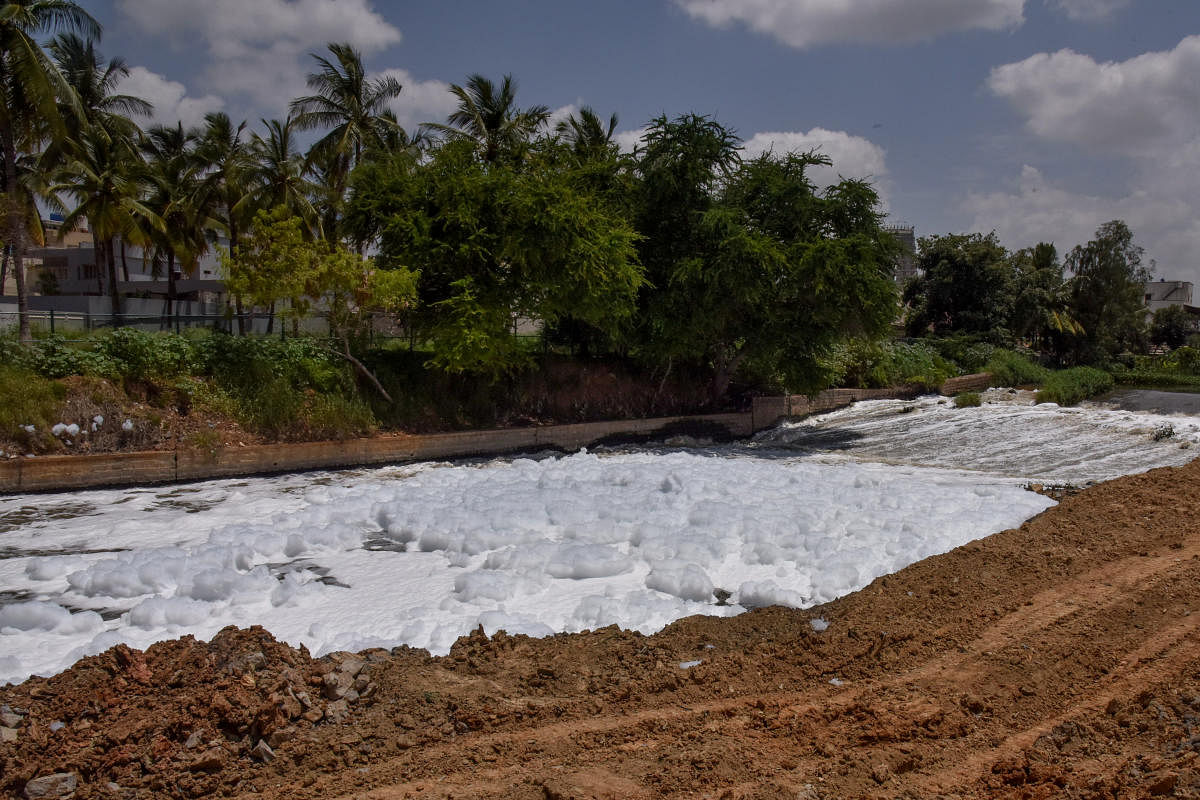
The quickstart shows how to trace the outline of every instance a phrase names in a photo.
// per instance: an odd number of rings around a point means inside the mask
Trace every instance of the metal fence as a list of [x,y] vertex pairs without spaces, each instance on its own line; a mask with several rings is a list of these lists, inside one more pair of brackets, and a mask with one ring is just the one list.
[[[293,331],[292,321],[269,313],[217,314],[101,314],[86,312],[51,310],[30,310],[28,314],[31,326],[36,331],[52,333],[85,332],[122,327],[128,327],[149,331],[180,331],[187,328],[202,328],[230,333],[243,333],[261,335],[273,334],[288,335]],[[323,317],[313,316],[299,321],[299,331],[306,333],[328,333],[330,327]],[[19,323],[19,314],[14,311],[0,311],[0,330],[15,329]]]

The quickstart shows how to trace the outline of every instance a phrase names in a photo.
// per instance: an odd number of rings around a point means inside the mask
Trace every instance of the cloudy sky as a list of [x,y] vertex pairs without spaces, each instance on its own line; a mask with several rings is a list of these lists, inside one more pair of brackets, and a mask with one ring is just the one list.
[[836,163],[825,182],[839,175],[871,178],[885,195],[893,221],[912,223],[920,234],[995,230],[1010,249],[1053,240],[1063,254],[1110,218],[1126,219],[1162,277],[1200,281],[1200,5],[1196,0],[603,0],[450,0],[430,3],[366,0],[96,0],[85,4],[105,27],[101,52],[124,57],[133,70],[123,89],[153,101],[157,120],[194,122],[220,108],[238,119],[285,116],[288,100],[304,92],[311,56],[331,41],[349,41],[362,51],[371,72],[395,74],[405,87],[394,109],[406,125],[443,120],[455,105],[446,88],[475,72],[496,79],[509,72],[517,78],[519,105],[544,104],[563,113],[583,105],[619,115],[625,143],[657,114],[707,113],[738,132],[749,151],[822,148]]

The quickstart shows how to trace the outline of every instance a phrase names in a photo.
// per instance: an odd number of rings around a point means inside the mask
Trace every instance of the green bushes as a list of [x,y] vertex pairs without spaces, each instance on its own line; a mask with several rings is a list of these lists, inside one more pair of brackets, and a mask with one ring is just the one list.
[[6,364],[0,366],[0,438],[11,439],[34,451],[42,451],[42,445],[52,441],[48,431],[57,420],[57,413],[65,394],[65,388],[59,383],[42,377],[24,368]]
[[936,389],[947,379],[959,374],[959,370],[942,356],[930,345],[923,342],[875,342],[860,340],[852,340],[836,347],[823,363],[833,379],[832,385],[861,388],[876,388],[902,384],[915,385],[923,389]]
[[976,392],[962,392],[954,397],[955,408],[979,407],[983,403],[980,394]]
[[1078,367],[1052,373],[1046,378],[1041,389],[1037,394],[1037,402],[1052,402],[1064,406],[1074,405],[1085,399],[1111,390],[1115,384],[1113,376],[1102,370],[1090,367]]
[[981,371],[991,373],[997,385],[1009,386],[1038,385],[1043,383],[1050,374],[1050,370],[1031,361],[1023,355],[1010,350],[995,349]]

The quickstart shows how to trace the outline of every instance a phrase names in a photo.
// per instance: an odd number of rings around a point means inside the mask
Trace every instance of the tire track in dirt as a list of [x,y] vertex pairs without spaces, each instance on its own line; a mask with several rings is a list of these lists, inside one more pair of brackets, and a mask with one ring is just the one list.
[[[1097,620],[1113,619],[1115,607],[1126,604],[1138,588],[1186,571],[1200,554],[1200,539],[1161,555],[1128,557],[1104,564],[1042,591],[980,632],[963,652],[951,652],[897,674],[876,676],[841,692],[819,683],[800,691],[757,693],[677,708],[660,708],[544,726],[532,732],[490,734],[452,749],[478,757],[488,751],[520,750],[526,757],[480,770],[470,767],[440,775],[438,780],[419,779],[345,797],[367,797],[373,800],[421,796],[430,791],[465,792],[468,797],[521,790],[531,774],[547,775],[552,784],[567,763],[587,763],[590,751],[574,742],[598,734],[625,739],[624,752],[654,752],[657,738],[643,735],[647,727],[664,726],[683,730],[700,728],[713,737],[746,737],[746,721],[740,712],[764,708],[781,718],[844,717],[848,709],[890,691],[912,696],[911,686],[931,682],[944,684],[939,691],[917,690],[909,706],[938,707],[949,693],[967,690],[995,668],[990,655],[1069,623],[1088,628]],[[907,773],[905,787],[927,791],[944,791],[984,774],[995,761],[1020,752],[1067,719],[1103,709],[1112,698],[1133,694],[1135,689],[1177,673],[1180,667],[1200,659],[1196,640],[1200,614],[1158,631],[1125,655],[1122,668],[1085,688],[1081,698],[1073,699],[1055,715],[1015,731],[1006,731],[997,744],[995,731],[983,731],[968,738],[987,740],[963,753],[954,746],[952,764],[927,772],[920,770]],[[794,758],[793,772],[801,772],[825,756]],[[596,780],[581,781],[594,784],[590,794],[567,791],[563,796],[605,796]],[[553,757],[529,758],[529,748],[554,747]],[[634,796],[629,784],[613,780],[610,785],[624,787],[617,796]],[[587,775],[614,774],[595,763]],[[437,750],[424,754],[427,761],[439,762]],[[570,775],[557,779],[567,787],[574,778]]]

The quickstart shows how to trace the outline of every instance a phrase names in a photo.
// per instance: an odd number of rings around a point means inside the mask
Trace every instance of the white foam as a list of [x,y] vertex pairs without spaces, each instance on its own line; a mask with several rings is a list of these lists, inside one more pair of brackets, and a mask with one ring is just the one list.
[[[316,652],[407,644],[445,654],[456,638],[476,628],[540,635],[612,625],[650,633],[690,613],[729,616],[766,603],[805,607],[833,599],[920,559],[1020,523],[1053,503],[1019,487],[1029,477],[1095,475],[1144,468],[1179,458],[1179,438],[1200,437],[1200,419],[1171,417],[1177,439],[1169,446],[1150,441],[1158,420],[1122,412],[1001,406],[956,411],[929,399],[912,404],[884,401],[822,416],[806,430],[790,425],[750,446],[597,454],[459,465],[434,464],[125,490],[0,498],[0,516],[23,520],[2,535],[11,558],[0,559],[0,588],[30,600],[0,607],[0,681],[53,673],[121,641],[137,647],[188,633],[207,639],[226,625],[262,624],[278,637]],[[869,462],[884,459],[938,464],[951,469]],[[827,445],[813,446],[812,431],[827,436]]]

